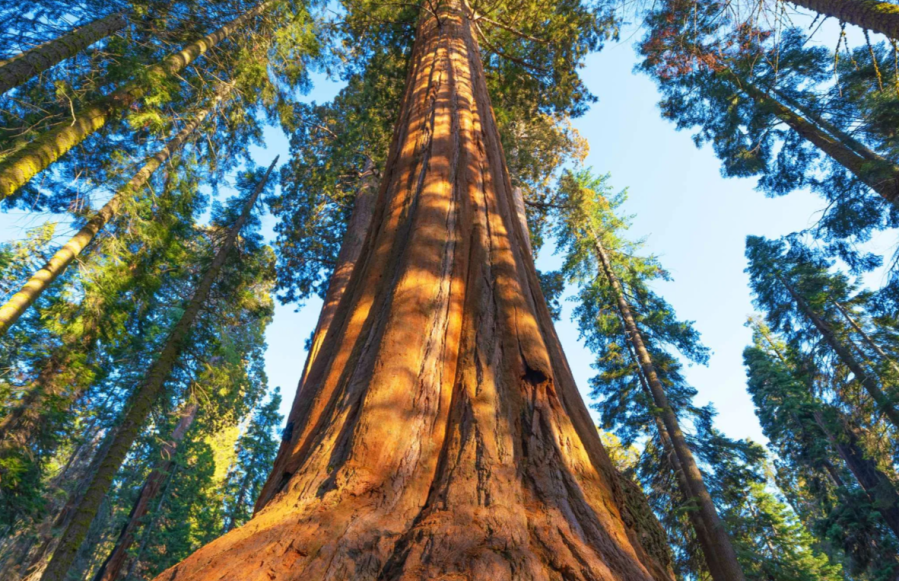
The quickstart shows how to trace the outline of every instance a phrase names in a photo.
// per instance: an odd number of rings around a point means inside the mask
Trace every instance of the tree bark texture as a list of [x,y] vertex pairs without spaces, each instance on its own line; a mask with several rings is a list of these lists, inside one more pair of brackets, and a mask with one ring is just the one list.
[[702,529],[696,529],[699,540],[705,539],[710,544],[707,561],[715,581],[740,581],[745,579],[729,536],[721,521],[697,464],[682,432],[676,414],[668,403],[667,396],[634,318],[629,304],[619,281],[612,268],[611,262],[598,234],[591,227],[587,235],[591,236],[597,260],[603,273],[613,290],[616,299],[618,312],[624,324],[628,340],[639,362],[643,375],[648,383],[650,392],[685,477],[688,488],[683,491],[688,497],[696,499],[698,504],[698,518],[703,524]]
[[899,428],[899,411],[892,400],[881,388],[878,382],[863,366],[855,357],[850,350],[835,334],[829,323],[819,316],[797,292],[791,283],[781,275],[777,274],[778,279],[787,290],[800,310],[821,334],[823,339],[831,348],[846,367],[850,370],[874,401],[877,407],[895,427]]
[[[280,465],[287,461],[290,455],[291,438],[301,407],[303,388],[307,376],[312,365],[320,351],[326,335],[349,282],[354,268],[361,254],[372,221],[379,184],[373,163],[369,159],[361,176],[352,214],[343,238],[337,260],[329,282],[328,288],[313,336],[311,345],[282,438],[273,472],[278,471]],[[277,482],[269,479],[261,491],[253,510],[257,510],[266,504],[277,491]],[[228,526],[226,532],[233,528]]]
[[[360,179],[360,185],[357,190],[352,214],[346,230],[323,304],[319,319],[314,333],[313,340],[303,377],[308,373],[309,367],[317,356],[347,286],[356,263],[360,256],[372,219],[378,187],[378,177],[372,161],[368,159]],[[302,379],[298,393],[302,385]]]
[[523,190],[519,187],[513,187],[513,196],[515,211],[520,223],[525,240],[525,247],[529,254],[533,255],[527,220],[527,216],[525,204],[523,196]]
[[894,40],[899,40],[899,6],[891,2],[876,0],[790,0],[791,3],[807,9],[857,26],[861,28],[880,33]]
[[351,278],[304,384],[292,433],[269,479],[276,491],[249,522],[208,545],[157,578],[168,580],[404,579],[653,580],[672,579],[664,555],[648,552],[659,523],[635,516],[571,376],[542,295],[532,260],[526,252],[472,27],[458,0],[422,11],[402,108],[378,195],[372,225]]
[[270,6],[273,0],[268,0],[257,5],[239,17],[206,36],[190,44],[179,52],[169,56],[161,62],[148,69],[145,81],[128,83],[104,99],[87,106],[76,114],[71,122],[63,123],[19,149],[0,164],[0,200],[11,195],[26,183],[92,134],[102,128],[113,116],[126,110],[145,95],[150,84],[174,75],[199,58],[219,42],[244,26]]
[[260,182],[245,204],[240,216],[230,228],[226,237],[198,284],[178,321],[174,326],[160,354],[148,370],[143,382],[137,387],[109,448],[102,453],[97,470],[93,475],[84,496],[78,504],[74,516],[62,535],[58,546],[41,578],[42,581],[63,581],[99,507],[127,453],[140,431],[180,354],[195,320],[199,314],[217,277],[269,176],[278,160],[277,156]]
[[141,519],[146,515],[150,508],[150,504],[160,491],[174,462],[174,458],[179,444],[186,434],[193,422],[199,409],[196,403],[191,402],[181,409],[179,420],[168,441],[162,446],[160,463],[152,470],[142,488],[125,524],[124,524],[113,549],[101,566],[94,577],[94,581],[115,581],[120,575],[128,557],[128,551],[135,540],[135,533],[140,524]]
[[33,77],[65,60],[74,56],[92,44],[118,31],[126,26],[128,20],[121,14],[116,13],[94,21],[76,29],[58,38],[35,47],[10,59],[0,62],[0,95],[24,83]]
[[156,170],[161,166],[179,149],[210,113],[229,92],[233,88],[233,84],[227,84],[219,91],[210,106],[199,111],[192,120],[154,155],[146,160],[143,166],[125,185],[118,189],[112,198],[63,246],[52,256],[48,263],[33,275],[18,292],[0,307],[0,337],[6,334],[8,330],[40,296],[68,267],[94,239],[99,232],[117,213],[122,203],[136,194],[147,182]]

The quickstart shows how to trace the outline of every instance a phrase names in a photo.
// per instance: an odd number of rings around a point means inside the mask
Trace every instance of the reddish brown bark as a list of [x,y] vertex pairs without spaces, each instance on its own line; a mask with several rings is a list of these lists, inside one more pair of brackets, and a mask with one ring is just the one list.
[[581,579],[642,581],[672,579],[663,555],[650,555],[644,546],[658,530],[648,519],[634,516],[628,489],[622,488],[573,381],[542,296],[532,260],[526,251],[471,25],[456,1],[424,13],[413,52],[404,102],[375,207],[373,223],[342,300],[306,378],[287,457],[270,477],[277,491],[250,522],[211,543],[158,578],[167,580],[390,579]]
[[[371,222],[374,209],[378,185],[377,175],[373,164],[369,159],[361,176],[352,214],[346,230],[314,333],[310,349],[287,422],[281,444],[272,473],[280,473],[290,457],[291,437],[301,405],[303,385],[310,368],[320,350],[325,337],[349,282],[354,268],[360,256]],[[277,482],[270,478],[264,486],[256,503],[256,510],[265,505],[277,491]],[[227,526],[226,533],[233,527]]]
[[184,437],[196,417],[199,406],[195,403],[190,403],[181,410],[179,421],[172,433],[171,439],[164,444],[161,451],[161,460],[147,478],[130,513],[127,521],[123,526],[115,546],[94,577],[94,581],[115,581],[119,576],[128,558],[128,552],[135,539],[135,533],[142,519],[149,510],[150,504],[159,492],[171,468],[178,445]]

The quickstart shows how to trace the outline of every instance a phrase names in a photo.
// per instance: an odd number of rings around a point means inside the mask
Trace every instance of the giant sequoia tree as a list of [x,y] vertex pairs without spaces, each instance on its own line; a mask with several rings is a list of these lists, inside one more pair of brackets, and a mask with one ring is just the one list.
[[418,28],[404,100],[364,248],[320,350],[303,384],[304,397],[270,479],[278,491],[250,522],[208,545],[160,577],[168,579],[255,578],[412,578],[461,575],[482,578],[669,579],[663,548],[653,544],[653,525],[634,496],[626,496],[579,396],[554,331],[513,205],[512,194],[487,93],[471,13],[459,1],[424,6]]

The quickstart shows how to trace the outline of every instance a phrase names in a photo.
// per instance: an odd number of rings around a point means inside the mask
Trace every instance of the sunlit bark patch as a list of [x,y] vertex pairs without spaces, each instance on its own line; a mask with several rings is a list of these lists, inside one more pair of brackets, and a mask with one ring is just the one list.
[[641,542],[648,532],[639,529],[569,371],[543,299],[515,206],[475,41],[461,7],[452,4],[422,19],[412,57],[413,69],[365,244],[318,352],[310,366],[292,415],[292,425],[254,519],[163,574],[160,579],[585,579],[633,581],[671,579],[663,550],[651,555]]

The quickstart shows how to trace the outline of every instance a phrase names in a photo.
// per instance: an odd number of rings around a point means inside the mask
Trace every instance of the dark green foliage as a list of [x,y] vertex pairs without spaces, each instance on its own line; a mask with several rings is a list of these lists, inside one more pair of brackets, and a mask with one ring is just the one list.
[[[644,59],[639,68],[654,77],[664,98],[660,104],[663,116],[674,121],[679,129],[695,129],[694,140],[698,145],[710,144],[722,162],[722,174],[727,177],[758,177],[758,188],[774,197],[809,187],[828,202],[820,219],[811,232],[825,244],[829,252],[843,258],[858,272],[878,266],[881,258],[866,253],[862,246],[874,232],[899,226],[899,209],[875,193],[846,167],[783,120],[772,103],[784,105],[849,152],[886,155],[893,149],[891,133],[882,129],[899,103],[896,90],[875,90],[876,80],[867,47],[859,47],[849,59],[835,59],[831,51],[812,42],[799,27],[777,32],[759,27],[755,21],[744,21],[715,0],[674,0],[658,4],[646,17],[648,32],[639,49]],[[877,46],[881,70],[889,71],[884,46]],[[839,63],[837,86],[830,88],[835,61]],[[860,165],[870,172],[879,162],[867,160]],[[890,154],[882,163],[895,164],[897,158]],[[760,101],[751,89],[758,89],[767,101]]]
[[580,286],[574,313],[583,339],[596,356],[594,367],[598,373],[590,382],[604,430],[613,430],[626,448],[642,441],[644,447],[631,473],[644,490],[655,513],[666,530],[674,559],[675,572],[686,579],[709,574],[688,514],[697,508],[686,501],[659,430],[660,424],[616,305],[614,291],[596,263],[594,243],[598,239],[607,250],[614,273],[619,279],[669,402],[682,424],[691,428],[687,441],[701,469],[707,487],[733,541],[738,558],[748,579],[840,579],[840,569],[816,548],[804,526],[777,496],[766,489],[765,452],[757,443],[730,439],[712,425],[716,411],[710,406],[700,407],[692,403],[697,391],[683,378],[681,361],[704,364],[709,356],[691,323],[678,320],[672,307],[652,289],[653,281],[669,279],[656,258],[639,256],[639,246],[624,236],[629,220],[618,215],[627,192],[615,193],[607,184],[608,176],[594,177],[588,169],[564,174],[554,203],[560,208],[554,229],[557,248],[564,253],[564,275]]

